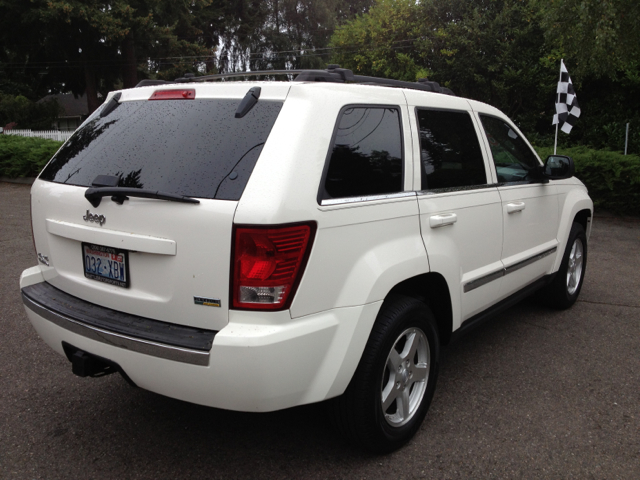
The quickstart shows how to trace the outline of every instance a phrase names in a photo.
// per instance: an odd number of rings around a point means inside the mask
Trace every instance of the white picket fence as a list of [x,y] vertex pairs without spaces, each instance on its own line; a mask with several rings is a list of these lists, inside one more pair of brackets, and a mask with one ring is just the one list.
[[33,137],[42,138],[60,141],[65,141],[75,132],[71,131],[45,130],[46,131],[34,131],[27,129],[13,129],[9,130],[4,130],[3,134],[10,135],[15,135],[27,137]]

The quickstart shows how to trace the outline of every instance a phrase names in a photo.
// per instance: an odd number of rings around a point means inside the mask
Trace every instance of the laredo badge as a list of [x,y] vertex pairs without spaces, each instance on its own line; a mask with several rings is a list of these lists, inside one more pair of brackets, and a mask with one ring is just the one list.
[[221,301],[220,299],[216,299],[203,297],[198,297],[194,296],[194,303],[197,305],[201,305],[213,307],[221,307]]

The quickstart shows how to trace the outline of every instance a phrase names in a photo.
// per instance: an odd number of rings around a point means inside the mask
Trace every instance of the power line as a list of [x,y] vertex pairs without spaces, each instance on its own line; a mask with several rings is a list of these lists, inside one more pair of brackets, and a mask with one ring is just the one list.
[[[291,56],[299,58],[312,57],[322,57],[338,51],[342,53],[360,53],[363,49],[380,48],[391,50],[398,50],[412,47],[412,45],[399,45],[391,46],[387,44],[372,43],[367,45],[351,45],[336,47],[326,47],[310,49],[308,53],[303,53],[307,50],[293,50],[250,52],[239,56],[249,60],[263,58],[270,61],[291,59]],[[103,60],[75,60],[53,61],[39,61],[27,63],[13,62],[0,63],[0,68],[15,70],[26,69],[40,69],[81,68],[87,64],[100,67],[121,67],[126,64],[123,58],[123,61]],[[156,57],[148,57],[139,63],[148,62],[157,65],[173,65],[183,60],[187,60],[204,63],[208,60],[219,58],[217,53],[203,55]],[[391,44],[414,42],[423,38],[392,41]],[[177,60],[178,62],[165,62],[161,60]]]

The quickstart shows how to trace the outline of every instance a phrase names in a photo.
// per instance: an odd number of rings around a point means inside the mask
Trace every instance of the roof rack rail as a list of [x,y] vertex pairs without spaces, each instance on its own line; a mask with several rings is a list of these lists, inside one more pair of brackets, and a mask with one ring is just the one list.
[[271,76],[294,75],[301,74],[304,70],[295,70],[269,70],[253,71],[216,74],[201,76],[193,76],[193,74],[188,74],[183,77],[177,78],[173,83],[179,83],[202,82],[232,78],[259,76]]
[[305,82],[352,83],[370,85],[386,86],[426,91],[451,95],[455,95],[451,90],[425,78],[421,78],[416,82],[412,82],[375,77],[356,75],[351,70],[342,68],[338,65],[330,64],[326,70],[271,70],[239,72],[198,76],[187,74],[183,77],[178,78],[173,82],[169,82],[158,80],[143,80],[136,86],[144,86],[171,83],[180,83],[205,82],[232,78],[295,75],[294,81]]
[[139,87],[148,86],[159,85],[175,83],[175,82],[168,81],[162,80],[144,79],[139,82],[136,86],[136,88]]

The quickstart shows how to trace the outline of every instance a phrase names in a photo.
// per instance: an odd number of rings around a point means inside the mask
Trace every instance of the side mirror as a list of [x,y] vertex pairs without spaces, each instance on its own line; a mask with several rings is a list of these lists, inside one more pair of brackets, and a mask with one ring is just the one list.
[[545,178],[557,180],[558,179],[567,179],[573,177],[575,173],[574,163],[571,157],[559,155],[550,155],[546,160],[542,173]]

